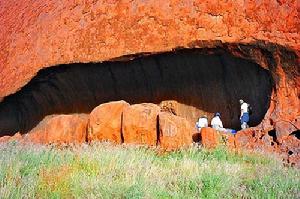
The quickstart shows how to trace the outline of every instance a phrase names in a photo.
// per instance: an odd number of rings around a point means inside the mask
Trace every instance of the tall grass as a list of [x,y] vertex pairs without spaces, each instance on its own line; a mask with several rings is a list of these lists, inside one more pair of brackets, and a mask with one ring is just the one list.
[[211,151],[195,147],[170,153],[158,154],[156,150],[139,147],[119,145],[115,146],[105,143],[94,143],[89,146],[85,145],[60,149],[56,147],[32,145],[23,146],[17,143],[0,144],[0,198],[300,198],[300,171],[294,168],[285,167],[279,162],[274,159],[258,155],[242,154],[238,155],[221,148]]

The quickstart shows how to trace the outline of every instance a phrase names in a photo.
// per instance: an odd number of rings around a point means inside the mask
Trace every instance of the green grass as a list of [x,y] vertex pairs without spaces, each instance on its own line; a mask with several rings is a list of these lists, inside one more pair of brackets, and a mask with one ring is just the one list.
[[260,155],[236,154],[221,148],[211,151],[195,147],[170,153],[158,154],[157,150],[124,145],[114,146],[107,143],[93,143],[90,147],[86,145],[61,149],[49,146],[24,146],[14,142],[0,145],[0,198],[300,198],[300,170],[293,168],[285,167],[278,161],[273,158]]

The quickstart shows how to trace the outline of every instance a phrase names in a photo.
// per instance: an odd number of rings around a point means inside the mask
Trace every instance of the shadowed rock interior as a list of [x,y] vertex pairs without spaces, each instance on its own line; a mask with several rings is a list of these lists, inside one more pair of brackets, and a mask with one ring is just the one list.
[[138,57],[132,60],[122,61],[114,61],[99,63],[80,63],[59,65],[41,70],[29,83],[16,93],[6,97],[0,104],[0,135],[11,135],[18,131],[26,133],[39,123],[45,116],[53,114],[82,113],[87,113],[101,103],[123,99],[131,104],[147,102],[158,103],[167,100],[175,100],[181,104],[180,115],[185,117],[194,123],[200,115],[205,113],[211,117],[214,112],[220,112],[225,127],[239,129],[239,116],[240,112],[238,100],[243,99],[252,105],[253,109],[250,125],[254,126],[260,123],[269,107],[273,83],[270,73],[255,63],[248,60],[235,57],[227,52],[218,50],[211,54],[195,49],[190,50],[182,50],[154,55]]

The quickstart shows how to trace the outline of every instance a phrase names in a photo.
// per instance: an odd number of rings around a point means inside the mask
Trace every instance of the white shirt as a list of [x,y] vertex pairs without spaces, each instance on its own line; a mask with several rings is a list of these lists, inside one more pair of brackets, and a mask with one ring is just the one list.
[[219,127],[223,128],[223,125],[221,120],[219,116],[215,116],[211,121],[211,126],[214,128]]
[[198,128],[208,127],[208,119],[203,117],[204,118],[200,117],[202,118],[199,118],[198,123]]
[[244,102],[243,104],[242,102],[241,109],[241,115],[243,115],[243,113],[248,113],[248,104]]

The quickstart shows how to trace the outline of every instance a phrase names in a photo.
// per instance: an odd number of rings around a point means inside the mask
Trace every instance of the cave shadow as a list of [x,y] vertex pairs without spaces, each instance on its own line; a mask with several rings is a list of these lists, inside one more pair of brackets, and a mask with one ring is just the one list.
[[273,83],[270,73],[252,61],[235,57],[227,52],[219,51],[213,54],[207,54],[194,49],[171,52],[137,58],[132,60],[97,63],[83,63],[65,64],[43,69],[26,85],[16,93],[6,97],[0,104],[0,135],[11,135],[17,132],[26,133],[38,124],[45,116],[53,114],[88,113],[99,104],[122,99],[132,104],[148,102],[157,104],[165,100],[175,100],[182,103],[210,113],[220,112],[224,126],[235,129],[240,129],[239,116],[240,112],[238,100],[243,99],[252,105],[254,111],[251,117],[250,125],[254,126],[260,123],[269,107]]

